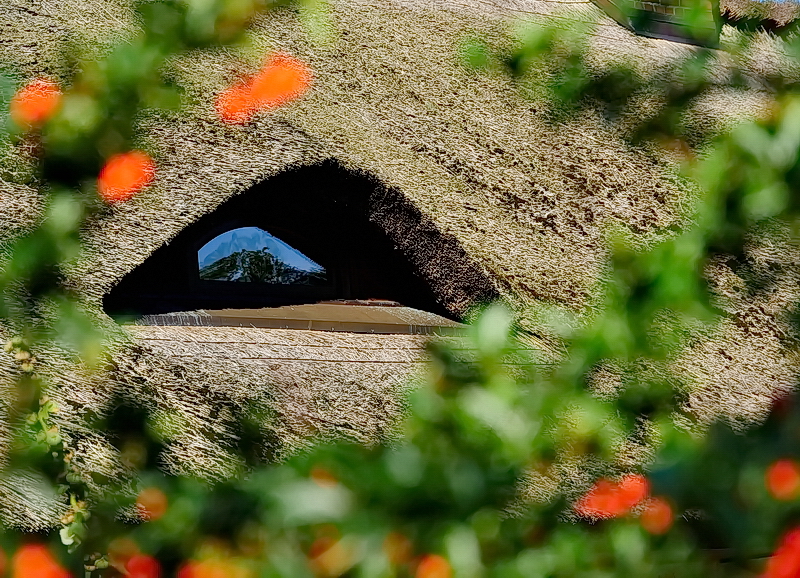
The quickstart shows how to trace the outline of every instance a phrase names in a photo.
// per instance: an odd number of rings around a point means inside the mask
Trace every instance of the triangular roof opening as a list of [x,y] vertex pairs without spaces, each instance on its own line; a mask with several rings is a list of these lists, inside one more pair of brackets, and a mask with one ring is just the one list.
[[[332,301],[366,304],[399,304],[453,318],[459,317],[457,307],[447,306],[447,295],[436,295],[423,273],[426,259],[434,262],[428,269],[441,269],[443,263],[452,263],[452,277],[463,277],[465,271],[475,278],[475,268],[454,240],[438,231],[407,201],[401,202],[366,176],[352,174],[333,162],[292,170],[267,180],[234,197],[189,226],[122,279],[104,298],[104,309],[113,316],[140,316],[189,311],[276,307]],[[401,230],[407,236],[421,235],[425,238],[417,245],[410,241],[402,251],[396,239]],[[476,301],[492,292],[487,281],[475,283]],[[409,249],[418,246],[422,254],[408,256]],[[393,223],[400,229],[388,232],[386,223]],[[447,277],[448,271],[438,271],[438,277]]]

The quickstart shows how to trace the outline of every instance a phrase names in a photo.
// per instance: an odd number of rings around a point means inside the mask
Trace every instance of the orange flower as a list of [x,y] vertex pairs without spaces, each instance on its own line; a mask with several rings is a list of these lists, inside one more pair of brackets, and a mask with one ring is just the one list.
[[618,517],[626,514],[646,497],[649,491],[649,484],[646,478],[638,474],[627,474],[618,483],[608,479],[600,479],[594,485],[575,505],[575,509],[578,514],[585,517],[598,519]]
[[19,89],[12,99],[10,105],[11,118],[18,126],[27,128],[40,125],[51,117],[60,103],[62,94],[57,84],[49,80],[43,79],[37,79]]
[[618,486],[623,505],[629,510],[645,499],[649,492],[649,482],[644,476],[637,474],[627,474],[621,479]]
[[161,568],[159,562],[154,558],[147,555],[139,554],[131,557],[128,561],[125,567],[128,573],[128,578],[160,578],[161,574]]
[[216,103],[217,114],[225,122],[231,124],[242,124],[248,122],[257,112],[274,108],[300,97],[308,90],[311,82],[311,74],[307,64],[285,53],[278,53],[269,58],[258,74],[221,92],[218,96]]
[[166,512],[168,505],[168,501],[166,495],[158,488],[153,487],[142,490],[138,496],[136,502],[137,505],[143,513],[144,520],[156,520],[162,517]]
[[300,97],[308,90],[311,80],[310,70],[305,63],[285,53],[279,53],[272,56],[254,79],[252,85],[252,93],[255,105],[259,110],[273,108]]
[[422,557],[419,564],[416,569],[415,578],[450,578],[452,574],[451,568],[449,562],[444,558],[438,555],[433,554],[429,554]]
[[249,121],[255,111],[254,109],[251,86],[249,82],[247,83],[235,85],[221,92],[218,96],[216,103],[216,110],[219,117],[225,122],[231,124],[243,124]]
[[800,575],[800,528],[794,528],[785,534],[779,546],[774,553],[768,560],[765,571],[761,578],[794,578]]
[[782,500],[792,500],[800,496],[800,464],[793,460],[789,459],[781,459],[770,465],[766,472],[765,481],[768,491],[775,499]]
[[12,561],[12,578],[69,578],[70,574],[62,567],[58,563],[44,545],[36,544],[29,544],[21,547],[15,554]]
[[97,183],[98,191],[105,201],[110,203],[123,202],[131,198],[143,188],[152,182],[155,174],[155,163],[147,154],[141,151],[131,151],[113,156],[107,161],[100,174]]
[[655,535],[660,535],[666,533],[672,525],[674,517],[672,509],[668,502],[663,498],[655,497],[648,502],[640,517],[640,522],[643,528],[648,532]]
[[609,518],[618,516],[624,513],[624,509],[620,501],[616,486],[612,481],[605,479],[601,479],[595,483],[588,493],[581,498],[575,505],[575,509],[578,514],[585,517],[594,518]]

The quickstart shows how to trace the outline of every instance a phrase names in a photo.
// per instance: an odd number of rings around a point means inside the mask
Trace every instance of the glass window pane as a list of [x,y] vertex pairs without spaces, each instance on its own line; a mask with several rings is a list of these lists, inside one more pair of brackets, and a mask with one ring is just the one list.
[[218,236],[207,243],[198,251],[198,262],[201,279],[207,280],[253,282],[289,285],[327,285],[327,275],[324,268],[284,242],[265,231],[256,227],[244,227],[231,230]]

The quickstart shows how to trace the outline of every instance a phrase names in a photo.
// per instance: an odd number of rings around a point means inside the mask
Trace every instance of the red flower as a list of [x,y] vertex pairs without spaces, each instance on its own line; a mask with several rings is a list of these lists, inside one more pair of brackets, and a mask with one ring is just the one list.
[[800,528],[794,528],[785,534],[780,544],[772,556],[768,560],[765,571],[761,578],[795,578],[800,576]]
[[598,519],[618,517],[626,514],[646,497],[649,491],[649,484],[646,478],[638,474],[627,474],[618,482],[603,478],[597,481],[587,494],[582,497],[575,505],[575,509],[578,514],[585,517]]
[[450,578],[452,574],[451,568],[449,562],[441,556],[433,554],[428,554],[423,556],[416,569],[415,578]]
[[640,522],[643,528],[648,532],[655,535],[660,535],[666,533],[672,525],[674,517],[672,509],[669,503],[664,499],[659,497],[655,497],[649,501],[647,505],[640,515]]
[[12,561],[12,578],[69,578],[70,574],[63,568],[58,563],[49,551],[44,545],[34,544],[29,544],[21,547],[15,554]]
[[98,191],[106,202],[113,203],[127,201],[153,180],[155,173],[155,164],[148,154],[141,151],[132,151],[112,156],[102,169],[97,182]]
[[37,79],[19,89],[12,99],[10,105],[11,118],[18,126],[27,128],[40,125],[51,117],[60,103],[62,94],[57,84],[49,80],[43,79]]
[[781,459],[770,465],[766,472],[765,481],[768,490],[775,499],[782,500],[792,500],[796,498],[800,495],[800,464],[793,460],[789,459]]
[[182,565],[179,569],[177,573],[177,578],[197,578],[198,574],[197,570],[198,564],[193,561],[189,561]]
[[259,73],[243,82],[227,89],[220,93],[216,102],[217,113],[224,122],[231,124],[242,124],[249,121],[257,112],[274,108],[298,98],[307,91],[310,86],[312,76],[308,67],[305,63],[287,54],[279,53],[269,58]]
[[160,578],[161,574],[161,568],[159,562],[154,558],[149,555],[138,554],[131,557],[128,561],[125,567],[128,573],[128,578]]

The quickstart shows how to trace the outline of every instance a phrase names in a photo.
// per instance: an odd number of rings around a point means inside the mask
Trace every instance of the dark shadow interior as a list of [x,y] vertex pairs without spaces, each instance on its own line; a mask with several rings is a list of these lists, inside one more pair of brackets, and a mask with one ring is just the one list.
[[[104,297],[104,308],[112,317],[130,316],[202,309],[253,308],[310,303],[328,300],[386,300],[452,317],[401,251],[397,249],[382,228],[370,220],[370,203],[376,187],[368,178],[350,173],[333,163],[296,169],[274,177],[229,200],[185,229],[167,244],[159,248],[143,263],[127,275]],[[202,280],[199,275],[198,250],[210,240],[225,232],[241,227],[258,227],[278,238],[326,269],[327,283],[317,286],[306,286],[248,282]]]

